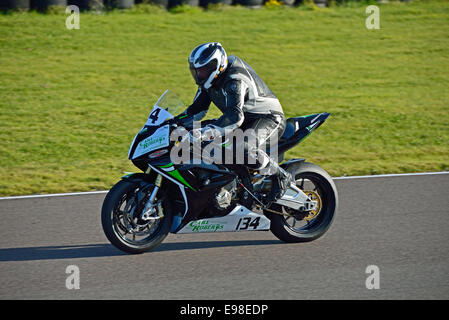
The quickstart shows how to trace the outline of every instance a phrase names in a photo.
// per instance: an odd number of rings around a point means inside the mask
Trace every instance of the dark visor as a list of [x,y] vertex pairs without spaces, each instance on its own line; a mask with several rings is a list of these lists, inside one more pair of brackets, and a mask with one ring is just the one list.
[[213,61],[206,65],[195,69],[191,64],[190,66],[190,70],[192,74],[193,77],[198,85],[202,84],[208,79],[211,74],[211,73],[215,71],[217,66],[217,60],[214,59]]

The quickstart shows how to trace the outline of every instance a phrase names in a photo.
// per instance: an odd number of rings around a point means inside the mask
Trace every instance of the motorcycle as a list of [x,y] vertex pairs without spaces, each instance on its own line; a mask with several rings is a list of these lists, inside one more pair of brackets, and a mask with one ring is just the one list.
[[292,159],[282,163],[285,152],[293,147],[324,123],[330,114],[322,113],[290,118],[286,120],[286,128],[278,143],[278,159],[281,167],[293,175],[296,185],[292,184],[281,198],[275,202],[267,204],[263,200],[271,191],[272,180],[269,176],[265,176],[243,165],[211,163],[207,161],[202,161],[183,163],[173,163],[170,156],[172,149],[179,145],[179,140],[170,139],[172,131],[182,128],[190,129],[192,118],[188,116],[172,116],[186,107],[172,91],[167,90],[158,100],[151,111],[144,126],[136,135],[129,148],[128,157],[141,172],[127,174],[110,189],[103,202],[101,214],[102,227],[107,238],[116,247],[124,252],[136,254],[152,250],[158,246],[168,234],[256,231],[271,231],[276,237],[285,242],[305,242],[314,240],[322,236],[329,228],[334,218],[338,205],[338,197],[336,187],[332,179],[324,169],[303,159]]

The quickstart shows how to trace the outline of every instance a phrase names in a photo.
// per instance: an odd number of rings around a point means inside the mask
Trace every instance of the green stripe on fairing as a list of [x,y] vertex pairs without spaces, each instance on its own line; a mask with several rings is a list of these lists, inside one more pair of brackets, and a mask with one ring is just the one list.
[[173,166],[173,163],[171,163],[164,165],[160,165],[159,167],[163,168],[167,168]]
[[[170,175],[177,180],[181,182],[191,189],[195,191],[197,191],[192,187],[191,187],[189,183],[181,176],[177,169],[176,169],[172,171],[165,171],[164,169],[164,172]],[[168,168],[174,165],[172,164],[174,163],[168,163],[170,164],[163,165],[159,165],[160,168]]]
[[166,172],[166,173],[171,175],[174,178],[178,180],[184,184],[191,189],[195,191],[197,191],[192,187],[191,187],[189,183],[182,177],[178,171],[179,170],[172,170],[174,171]]

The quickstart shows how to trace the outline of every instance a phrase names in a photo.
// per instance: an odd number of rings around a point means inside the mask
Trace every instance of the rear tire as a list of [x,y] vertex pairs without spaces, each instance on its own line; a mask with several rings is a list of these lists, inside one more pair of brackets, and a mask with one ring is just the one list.
[[137,254],[149,251],[159,245],[165,238],[169,232],[172,219],[171,211],[167,206],[163,206],[164,217],[157,221],[158,225],[154,227],[154,232],[152,232],[145,238],[139,241],[133,241],[127,238],[120,232],[125,230],[123,223],[120,222],[119,211],[123,201],[128,195],[133,193],[140,185],[139,181],[125,180],[121,180],[109,191],[104,200],[102,208],[102,215],[101,219],[104,232],[109,241],[116,247],[121,250],[128,253]]
[[[332,223],[336,213],[338,205],[338,197],[336,187],[332,179],[326,171],[315,164],[304,162],[292,163],[286,170],[291,173],[297,183],[298,188],[298,181],[303,181],[303,186],[305,180],[310,181],[317,186],[317,193],[319,194],[322,204],[320,211],[313,220],[307,221],[307,225],[300,228],[294,228],[296,221],[301,221],[295,219],[293,226],[286,221],[294,218],[290,218],[267,211],[265,211],[265,215],[271,220],[271,231],[276,237],[285,242],[292,243],[312,241],[322,236],[329,228]],[[270,208],[276,211],[287,211],[291,213],[293,209],[286,209],[277,204],[273,204]]]

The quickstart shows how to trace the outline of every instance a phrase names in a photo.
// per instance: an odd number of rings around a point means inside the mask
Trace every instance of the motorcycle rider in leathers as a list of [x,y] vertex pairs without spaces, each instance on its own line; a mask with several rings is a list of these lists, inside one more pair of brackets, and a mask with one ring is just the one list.
[[198,88],[194,101],[181,115],[192,116],[194,121],[200,121],[206,114],[212,101],[224,114],[196,132],[191,132],[191,135],[203,139],[210,139],[219,136],[223,137],[225,133],[238,128],[242,130],[253,129],[256,134],[257,144],[251,144],[245,141],[241,141],[244,154],[244,164],[249,167],[258,171],[262,174],[272,176],[273,184],[272,191],[266,200],[267,204],[281,198],[293,180],[292,176],[278,165],[277,160],[271,158],[260,146],[267,143],[269,139],[276,139],[275,144],[282,135],[285,128],[285,117],[280,102],[263,81],[247,63],[238,57],[232,55],[228,56],[220,43],[212,42],[199,45],[191,53],[189,57],[190,70]]

